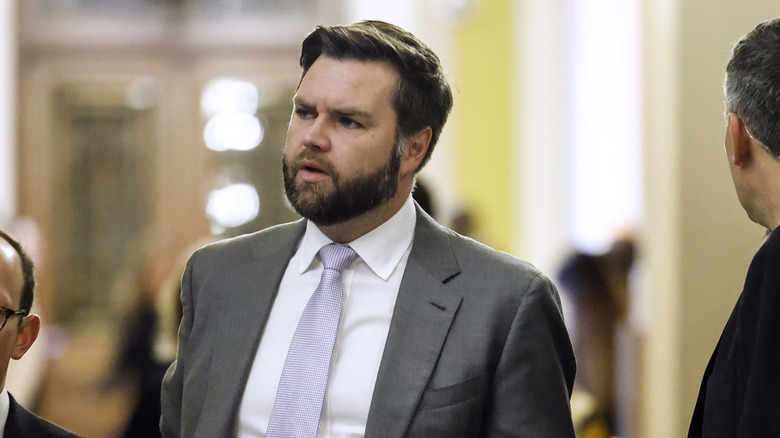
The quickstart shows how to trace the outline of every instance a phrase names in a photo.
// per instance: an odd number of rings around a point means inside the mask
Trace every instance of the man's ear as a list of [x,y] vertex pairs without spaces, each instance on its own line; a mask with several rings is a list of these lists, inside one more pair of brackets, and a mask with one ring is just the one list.
[[428,150],[432,136],[432,127],[426,126],[411,136],[407,141],[402,162],[402,173],[415,172],[424,158]]
[[728,128],[732,143],[732,150],[729,159],[733,165],[741,167],[749,163],[751,156],[751,149],[750,147],[751,139],[746,126],[741,117],[734,113],[729,113]]
[[33,344],[38,336],[40,328],[40,317],[35,314],[30,314],[24,318],[18,332],[15,345],[14,346],[11,357],[16,360],[21,359]]

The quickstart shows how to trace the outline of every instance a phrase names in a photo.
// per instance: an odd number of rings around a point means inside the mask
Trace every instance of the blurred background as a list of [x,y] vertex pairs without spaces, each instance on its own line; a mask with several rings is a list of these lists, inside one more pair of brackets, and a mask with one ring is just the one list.
[[752,0],[747,4],[721,0],[185,0],[0,0],[0,224],[18,237],[36,258],[40,285],[35,309],[44,319],[43,335],[24,359],[11,365],[8,388],[21,402],[43,416],[89,437],[151,436],[161,375],[175,351],[179,280],[187,255],[203,242],[252,231],[297,218],[282,194],[280,159],[298,72],[299,42],[317,24],[348,23],[364,19],[384,19],[412,31],[440,55],[455,90],[455,106],[434,157],[418,178],[430,200],[430,212],[441,222],[501,250],[531,261],[559,284],[580,367],[572,410],[584,436],[671,437],[685,434],[705,366],[740,290],[749,261],[762,240],[763,230],[748,220],[735,197],[723,151],[722,80],[733,42],[760,22],[780,15],[776,0]]

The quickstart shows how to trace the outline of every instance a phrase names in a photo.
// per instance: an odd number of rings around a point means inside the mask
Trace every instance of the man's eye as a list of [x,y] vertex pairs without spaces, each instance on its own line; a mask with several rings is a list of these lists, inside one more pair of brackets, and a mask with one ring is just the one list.
[[302,119],[307,119],[313,117],[313,112],[306,109],[300,108],[295,111],[297,116]]
[[347,117],[343,117],[341,120],[342,125],[349,129],[354,129],[361,128],[363,125],[353,119]]

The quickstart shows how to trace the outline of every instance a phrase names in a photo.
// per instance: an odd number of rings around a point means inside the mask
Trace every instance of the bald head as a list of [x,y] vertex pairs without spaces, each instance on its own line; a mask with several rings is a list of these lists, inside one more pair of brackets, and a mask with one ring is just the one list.
[[[37,338],[40,328],[40,319],[37,315],[29,313],[33,298],[33,290],[35,285],[32,261],[18,242],[0,229],[0,306],[4,307],[5,324],[0,329],[0,383],[4,388],[10,359],[20,360],[33,344]],[[18,320],[18,324],[9,324],[9,317]]]
[[31,259],[18,242],[8,234],[0,229],[0,280],[2,280],[2,287],[10,289],[7,292],[14,298],[19,300],[19,309],[29,312],[33,302],[34,296],[35,281],[34,272],[34,265]]

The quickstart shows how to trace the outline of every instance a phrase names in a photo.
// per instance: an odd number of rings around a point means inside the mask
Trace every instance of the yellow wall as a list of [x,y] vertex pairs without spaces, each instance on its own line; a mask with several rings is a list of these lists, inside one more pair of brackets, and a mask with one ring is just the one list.
[[456,143],[454,183],[465,205],[474,215],[480,240],[500,250],[509,250],[513,240],[513,211],[511,203],[513,188],[511,171],[512,157],[511,133],[513,84],[510,59],[514,52],[513,46],[511,1],[507,0],[475,0],[475,15],[456,30],[454,49],[454,78],[456,111],[451,122]]

